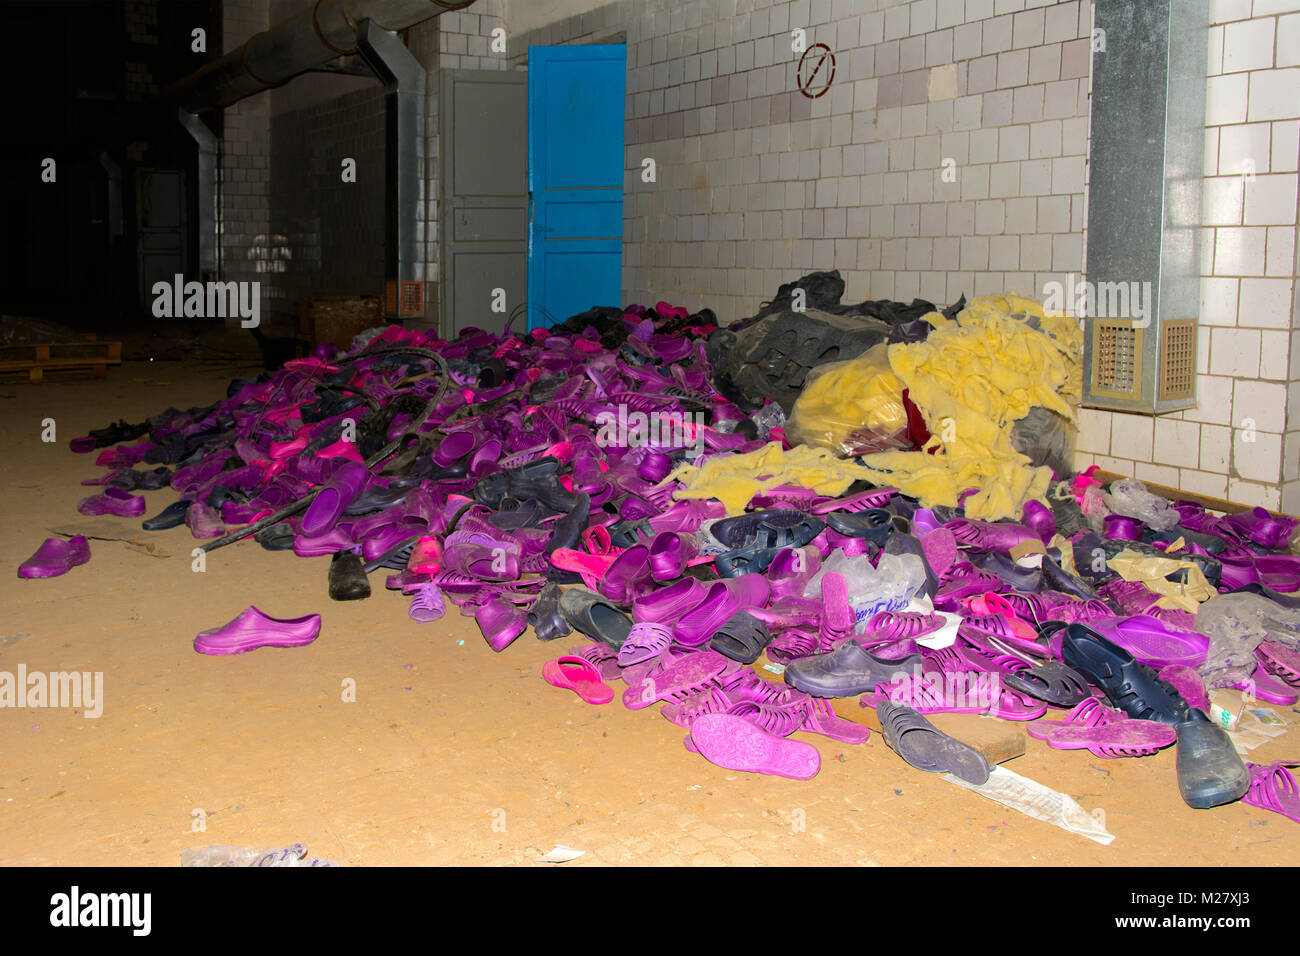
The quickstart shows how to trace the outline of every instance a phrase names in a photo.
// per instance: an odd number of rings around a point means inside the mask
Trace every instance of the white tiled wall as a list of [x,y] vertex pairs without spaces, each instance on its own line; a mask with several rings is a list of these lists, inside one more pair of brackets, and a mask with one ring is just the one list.
[[[920,296],[944,304],[959,296],[1011,290],[1040,295],[1046,282],[1084,271],[1092,7],[1088,0],[699,0],[621,0],[511,40],[514,55],[528,43],[584,42],[601,29],[626,29],[629,47],[624,299],[712,306],[724,321],[750,314],[779,284],[812,269],[838,268],[847,278],[849,299]],[[1294,0],[1214,0],[1208,64],[1204,250],[1198,408],[1157,419],[1085,409],[1081,411],[1078,461],[1194,491],[1300,511],[1300,348],[1297,303],[1297,151],[1300,146],[1300,5]],[[837,71],[830,93],[813,101],[797,93],[790,31],[797,26],[835,51]],[[640,182],[641,158],[656,158],[658,183]]]
[[[846,299],[921,296],[943,305],[965,295],[1014,290],[1029,294],[1084,267],[1092,3],[1087,0],[626,0],[531,5],[519,22],[538,23],[549,9],[565,15],[539,29],[509,33],[508,58],[490,53],[491,29],[510,26],[522,0],[481,0],[467,11],[449,12],[410,31],[407,42],[430,69],[427,141],[426,279],[437,280],[437,68],[493,69],[522,67],[527,45],[590,42],[625,36],[628,44],[624,299],[713,307],[724,322],[750,314],[779,284],[813,269],[839,268],[848,283]],[[1300,10],[1296,0],[1212,0],[1207,100],[1199,408],[1157,419],[1082,409],[1078,462],[1235,500],[1300,510],[1300,309],[1297,300],[1297,157],[1300,152]],[[227,264],[260,226],[258,204],[267,187],[257,139],[265,120],[256,97],[227,112],[227,184]],[[795,27],[835,51],[836,79],[827,95],[809,100],[796,90]],[[255,29],[262,0],[231,0],[226,5],[227,47]],[[657,183],[641,182],[642,158],[657,161]]]
[[1300,13],[1294,0],[1217,0],[1211,4],[1203,209],[1199,408],[1156,419],[1154,445],[1133,439],[1150,421],[1133,415],[1082,410],[1078,462],[1241,502],[1300,511],[1300,414],[1300,341],[1294,341],[1300,317],[1296,310],[1297,152],[1300,147],[1300,70],[1296,61]]

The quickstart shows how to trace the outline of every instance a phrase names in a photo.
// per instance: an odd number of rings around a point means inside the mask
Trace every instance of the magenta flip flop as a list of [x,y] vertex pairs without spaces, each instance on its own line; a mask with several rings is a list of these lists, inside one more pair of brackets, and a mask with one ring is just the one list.
[[242,653],[262,647],[295,647],[312,643],[319,635],[322,617],[317,613],[296,618],[280,619],[271,617],[254,606],[250,606],[227,624],[215,629],[200,632],[194,639],[194,649],[199,653],[211,655],[224,655]]
[[1209,639],[1206,635],[1176,627],[1149,615],[1136,615],[1125,618],[1111,618],[1092,622],[1093,629],[1129,652],[1141,663],[1157,668],[1178,664],[1194,667],[1204,664],[1209,646]]
[[1300,762],[1290,761],[1278,761],[1272,764],[1263,765],[1246,762],[1250,777],[1250,788],[1241,801],[1248,805],[1278,813],[1300,824],[1300,787],[1288,768],[1300,766]]
[[733,714],[705,714],[695,719],[691,725],[689,739],[701,755],[715,765],[732,770],[781,776],[802,780],[814,778],[820,770],[820,754],[815,747],[803,742],[784,739],[767,732],[744,718]]
[[571,690],[587,703],[598,705],[608,703],[613,700],[614,690],[604,683],[595,666],[583,658],[574,656],[564,656],[544,663],[542,671],[543,678],[553,686]]
[[27,579],[56,577],[66,573],[74,567],[87,563],[92,558],[86,536],[77,535],[67,540],[53,537],[47,538],[34,554],[19,566],[17,574],[19,578]]

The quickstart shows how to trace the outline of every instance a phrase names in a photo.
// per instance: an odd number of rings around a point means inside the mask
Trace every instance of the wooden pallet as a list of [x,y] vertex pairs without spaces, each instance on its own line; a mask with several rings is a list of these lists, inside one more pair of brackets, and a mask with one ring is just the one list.
[[30,345],[0,346],[0,376],[21,376],[34,383],[42,382],[46,373],[78,373],[91,372],[96,379],[104,379],[108,366],[121,364],[121,342],[97,341],[90,335],[85,341]]

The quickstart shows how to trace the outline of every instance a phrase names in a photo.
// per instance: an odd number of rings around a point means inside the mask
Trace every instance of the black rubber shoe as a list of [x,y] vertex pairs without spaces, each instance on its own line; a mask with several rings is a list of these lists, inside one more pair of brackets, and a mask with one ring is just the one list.
[[1137,662],[1131,653],[1086,626],[1077,623],[1068,625],[1062,639],[1061,660],[1104,691],[1111,705],[1123,711],[1132,718],[1158,721],[1176,727],[1190,720],[1189,706],[1172,686],[1158,678],[1151,669]]
[[178,500],[167,507],[157,515],[142,522],[142,529],[150,531],[164,530],[179,526],[184,522],[191,502],[187,500]]
[[344,601],[364,599],[371,596],[371,587],[365,574],[360,556],[346,550],[335,553],[332,558],[328,578],[328,593],[331,600]]

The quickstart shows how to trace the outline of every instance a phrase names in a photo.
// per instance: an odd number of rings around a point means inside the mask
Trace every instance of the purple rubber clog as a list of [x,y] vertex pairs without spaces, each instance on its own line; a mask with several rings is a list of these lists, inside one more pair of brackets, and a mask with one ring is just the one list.
[[202,632],[194,638],[194,649],[199,653],[211,655],[225,655],[242,653],[262,647],[295,647],[313,643],[319,634],[322,619],[318,613],[296,618],[275,619],[251,605],[230,622],[218,628]]
[[301,523],[302,534],[306,537],[318,537],[330,530],[343,514],[345,510],[361,493],[369,482],[370,475],[364,465],[350,461],[343,465],[332,475],[302,516]]
[[19,578],[27,579],[56,577],[66,573],[74,567],[89,562],[91,555],[86,537],[78,535],[66,540],[54,537],[47,538],[34,554],[26,561],[21,564],[17,573]]
[[146,502],[144,498],[110,486],[103,493],[82,499],[76,509],[82,514],[91,516],[110,515],[125,517],[137,517],[143,514],[146,508]]

